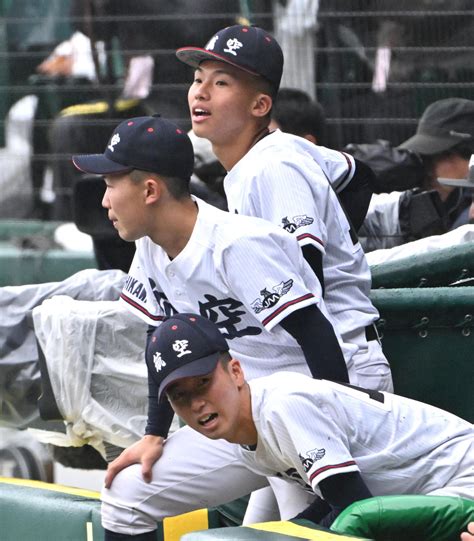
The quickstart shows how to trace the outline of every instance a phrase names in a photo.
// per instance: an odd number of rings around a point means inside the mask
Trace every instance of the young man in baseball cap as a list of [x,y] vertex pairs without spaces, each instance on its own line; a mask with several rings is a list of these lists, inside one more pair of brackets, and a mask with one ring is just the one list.
[[[193,152],[189,137],[171,122],[156,116],[127,119],[116,127],[103,154],[73,156],[73,163],[84,172],[103,175],[106,183],[103,205],[122,239],[136,242],[136,251],[120,300],[131,311],[152,327],[160,326],[165,317],[180,312],[197,312],[215,322],[245,366],[249,377],[266,374],[285,369],[341,381],[348,381],[348,372],[355,378],[355,368],[351,362],[353,347],[345,345],[333,329],[322,296],[321,284],[303,257],[297,241],[287,232],[264,220],[222,211],[189,194],[189,180],[193,165]],[[158,520],[203,506],[237,498],[267,484],[266,480],[250,472],[237,462],[228,445],[201,439],[183,430],[166,440],[173,412],[167,403],[158,403],[156,382],[149,376],[149,411],[146,435],[109,465],[103,495],[102,518],[107,541],[141,535],[143,539],[152,539]],[[180,356],[188,355],[184,342],[176,345]],[[202,500],[203,487],[213,487],[207,501]],[[166,366],[156,357],[153,367]],[[221,476],[226,476],[228,484],[222,485]]]
[[[374,389],[393,390],[389,364],[383,353],[374,323],[379,316],[369,297],[371,282],[370,270],[355,231],[346,217],[335,193],[347,187],[357,172],[353,158],[340,152],[317,146],[302,138],[276,130],[269,131],[273,103],[277,96],[283,69],[283,54],[278,43],[272,35],[260,27],[235,25],[218,31],[203,48],[191,46],[180,48],[176,53],[178,59],[195,69],[194,80],[188,92],[188,100],[194,134],[211,141],[214,153],[227,171],[224,184],[229,211],[264,218],[294,234],[302,248],[303,254],[323,285],[326,305],[343,340],[357,348],[353,358],[358,375],[350,382]],[[258,504],[253,495],[245,521],[266,520],[274,514],[275,502],[264,502],[261,492]],[[257,508],[268,508],[267,516],[250,514]],[[361,167],[358,172],[365,176],[365,170]]]
[[378,495],[401,494],[423,494],[455,496],[471,499],[474,492],[474,430],[471,423],[432,406],[384,392],[372,391],[332,382],[312,379],[302,374],[282,372],[246,381],[243,368],[237,359],[229,354],[226,342],[212,322],[196,314],[179,314],[166,320],[152,335],[146,356],[150,372],[158,387],[159,400],[168,399],[174,410],[192,429],[213,440],[223,439],[235,445],[234,452],[249,469],[271,479],[277,477],[298,488],[303,493],[310,493],[309,504],[297,517],[308,519],[327,527],[344,508],[356,501]]
[[[379,315],[369,299],[371,281],[369,268],[359,242],[338,201],[333,189],[346,185],[353,173],[354,161],[341,153],[317,146],[301,138],[277,130],[270,133],[268,129],[272,107],[280,82],[283,66],[283,55],[280,47],[272,35],[259,27],[235,25],[217,32],[204,47],[183,47],[176,52],[177,58],[195,69],[194,81],[189,90],[188,97],[194,134],[211,140],[214,152],[228,172],[224,184],[229,210],[241,214],[257,216],[269,220],[294,234],[302,248],[304,256],[324,285],[326,304],[344,341],[355,345],[357,352],[354,359],[358,372],[358,383],[370,388],[392,389],[390,370],[382,351],[373,325]],[[327,180],[332,179],[333,187]]]

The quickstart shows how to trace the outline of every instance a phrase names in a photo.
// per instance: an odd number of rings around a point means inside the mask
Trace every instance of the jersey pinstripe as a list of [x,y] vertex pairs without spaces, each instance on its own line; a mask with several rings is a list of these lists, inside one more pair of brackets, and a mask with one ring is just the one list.
[[[266,219],[295,234],[301,246],[312,244],[324,254],[323,265],[325,284],[325,302],[338,330],[346,341],[345,335],[371,324],[378,318],[378,313],[369,299],[371,283],[370,270],[359,242],[355,240],[349,224],[334,192],[334,188],[342,189],[353,176],[354,161],[343,153],[315,145],[299,137],[277,130],[259,141],[232,169],[225,178],[224,185],[230,211]],[[328,180],[334,184],[332,188]]]
[[278,323],[295,310],[315,303],[327,317],[327,311],[321,300],[321,287],[292,236],[264,220],[236,215],[221,211],[196,198],[199,208],[197,221],[190,239],[180,254],[171,261],[163,249],[146,237],[136,241],[137,248],[121,298],[131,310],[149,324],[156,325],[166,316],[176,312],[196,312],[216,322],[229,342],[232,353],[243,362],[249,377],[271,373],[279,369],[310,373],[300,346]]
[[366,392],[328,381],[311,379],[298,374],[279,373],[251,381],[252,413],[258,433],[258,442],[256,451],[241,450],[242,458],[255,472],[269,476],[279,476],[304,485],[320,495],[318,484],[327,477],[350,471],[359,471],[373,495],[392,494],[426,494],[452,483],[454,479],[471,476],[474,489],[474,429],[472,424],[445,411],[407,398],[380,392]]

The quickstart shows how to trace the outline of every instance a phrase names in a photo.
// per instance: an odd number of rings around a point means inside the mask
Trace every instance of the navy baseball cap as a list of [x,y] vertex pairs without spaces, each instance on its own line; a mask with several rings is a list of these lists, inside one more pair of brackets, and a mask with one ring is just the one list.
[[186,313],[180,313],[165,319],[153,333],[148,342],[146,353],[146,360],[150,373],[158,385],[158,401],[162,398],[163,394],[168,386],[175,381],[185,377],[205,375],[210,373],[215,369],[221,352],[229,351],[227,343],[216,324],[208,319],[196,314]]
[[416,134],[401,144],[400,147],[422,155],[430,156],[446,151],[460,143],[471,141],[474,137],[474,100],[460,98],[447,98],[432,103],[426,108],[419,121]]
[[72,160],[76,168],[84,172],[100,175],[126,173],[136,169],[155,173],[163,176],[189,179],[192,175],[194,164],[193,146],[186,132],[171,122],[157,115],[131,118],[120,123],[115,129],[103,154],[74,155]]
[[176,55],[178,59],[194,68],[198,68],[201,62],[207,60],[220,61],[234,66],[254,75],[261,76],[268,81],[278,90],[282,75],[284,59],[281,47],[273,36],[261,28],[256,26],[234,25],[223,29],[216,33],[203,48],[195,47],[184,47],[177,50]]

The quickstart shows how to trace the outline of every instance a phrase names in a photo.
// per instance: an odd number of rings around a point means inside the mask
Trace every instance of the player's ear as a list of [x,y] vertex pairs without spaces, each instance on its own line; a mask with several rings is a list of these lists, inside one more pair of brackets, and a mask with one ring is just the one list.
[[263,93],[258,93],[254,101],[252,111],[255,116],[260,117],[264,117],[272,110],[273,101],[270,95]]
[[245,382],[245,378],[243,370],[240,363],[237,359],[232,358],[229,362],[228,366],[228,370],[234,380],[239,386],[243,384]]
[[144,183],[145,195],[145,202],[148,204],[152,204],[160,199],[163,188],[163,183],[159,180],[151,176],[146,178]]

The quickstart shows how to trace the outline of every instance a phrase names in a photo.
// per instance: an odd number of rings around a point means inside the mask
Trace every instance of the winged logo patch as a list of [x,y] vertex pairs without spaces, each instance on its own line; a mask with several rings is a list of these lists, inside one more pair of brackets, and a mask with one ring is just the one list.
[[270,308],[278,303],[280,299],[283,295],[287,294],[293,285],[293,279],[288,279],[290,280],[280,282],[280,283],[272,287],[272,292],[265,288],[260,291],[261,299],[260,297],[254,300],[251,305],[255,313],[259,313],[263,310]]
[[311,468],[316,461],[321,460],[325,456],[326,452],[324,448],[318,449],[317,448],[306,452],[306,456],[298,455],[302,463],[304,471],[307,473]]
[[299,228],[307,225],[311,225],[314,221],[314,219],[306,215],[299,215],[292,218],[284,217],[282,220],[282,228],[291,233],[295,232]]

